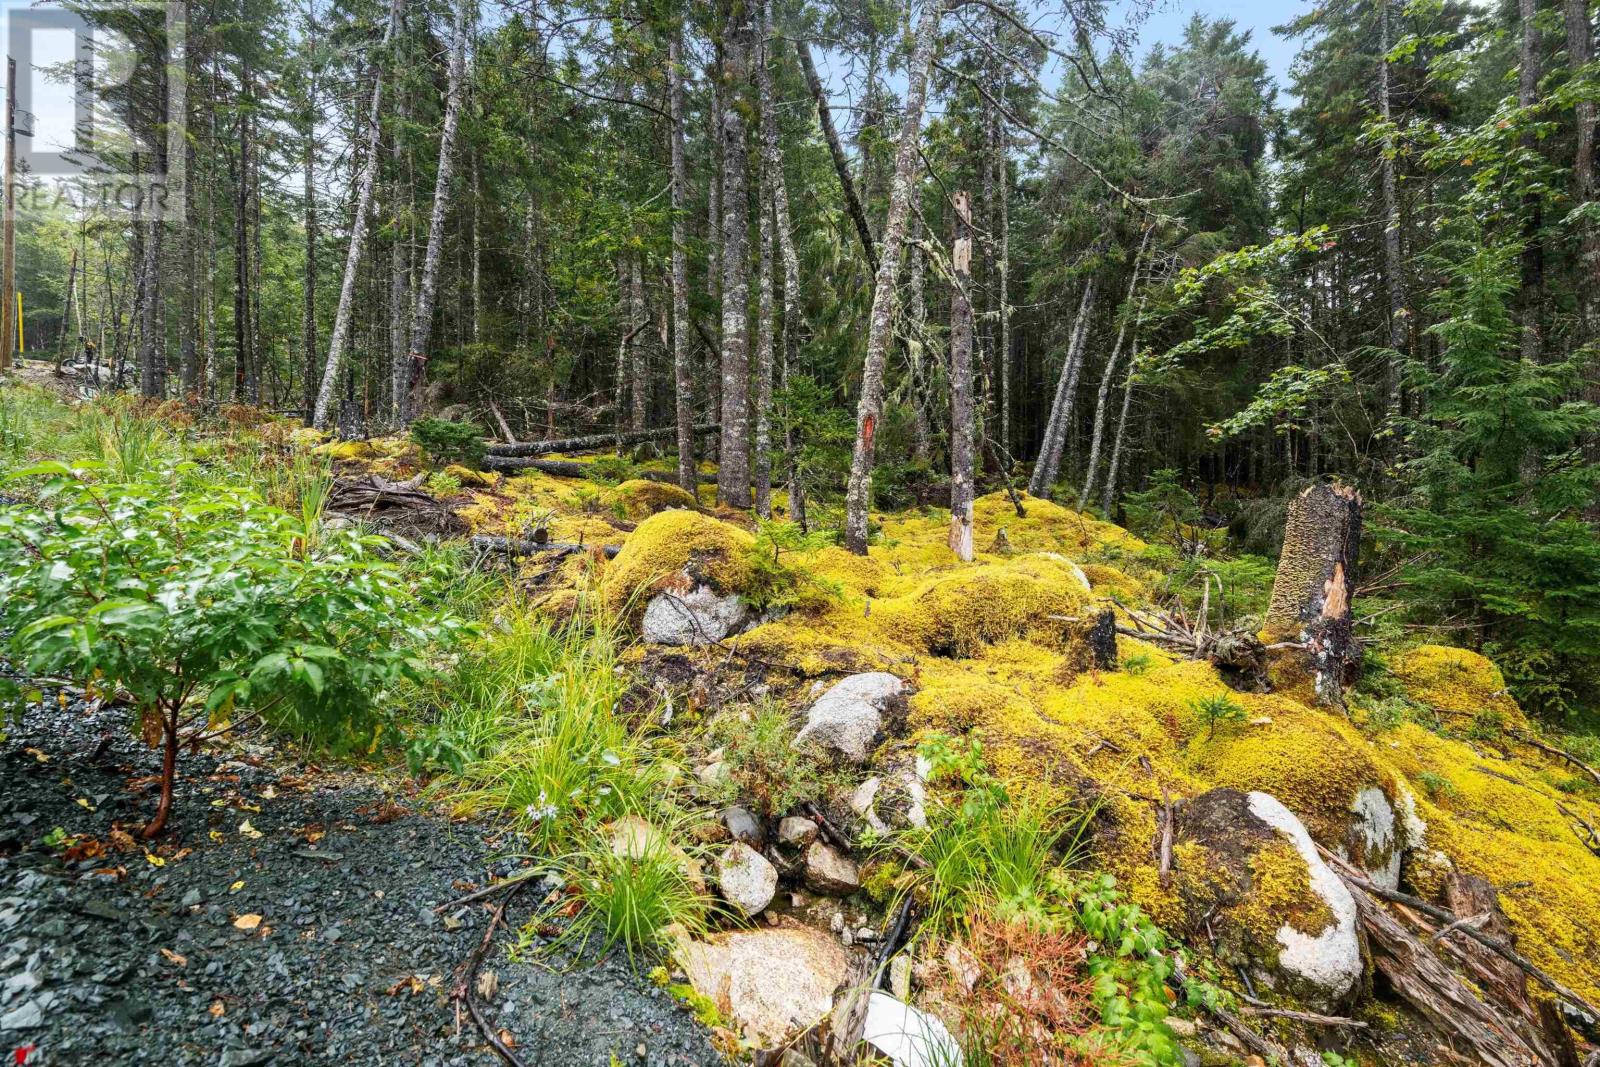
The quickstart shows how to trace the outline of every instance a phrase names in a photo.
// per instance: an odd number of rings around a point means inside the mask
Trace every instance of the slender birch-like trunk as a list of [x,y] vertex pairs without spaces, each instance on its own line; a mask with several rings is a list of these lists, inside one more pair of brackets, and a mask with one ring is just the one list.
[[[374,82],[369,110],[364,163],[357,182],[356,202],[351,235],[328,357],[322,376],[312,414],[312,425],[320,430],[326,428],[335,389],[342,365],[346,340],[350,330],[356,285],[365,248],[366,223],[371,210],[373,190],[378,162],[383,73],[376,62],[373,71]],[[388,20],[379,51],[385,51],[395,36],[404,0],[391,0]]]
[[[1581,342],[1590,342],[1600,335],[1600,323],[1597,319],[1597,307],[1600,303],[1600,228],[1587,218],[1579,223],[1580,239],[1580,270],[1583,281],[1576,287]],[[1576,142],[1574,157],[1572,199],[1577,204],[1583,204],[1595,199],[1594,175],[1596,102],[1584,96],[1574,104]],[[1563,7],[1570,66],[1574,71],[1585,66],[1593,59],[1592,32],[1586,0],[1564,0]]]
[[1029,486],[1029,494],[1047,499],[1057,477],[1065,440],[1072,431],[1072,418],[1082,350],[1095,300],[1096,280],[1091,276],[1086,283],[1061,369],[1045,434]]
[[853,553],[866,555],[876,427],[881,413],[887,352],[891,338],[897,276],[909,218],[928,81],[936,47],[938,29],[944,9],[944,0],[924,0],[908,74],[906,100],[876,277],[857,416],[857,428],[846,498],[845,547]]
[[1012,451],[1012,340],[1009,301],[1009,230],[1010,226],[1009,195],[1008,139],[1004,117],[997,116],[995,149],[999,176],[999,221],[998,290],[999,342],[997,357],[999,376],[999,420],[998,435],[1004,462],[1009,462]]
[[751,372],[748,330],[749,273],[748,266],[748,215],[747,192],[748,153],[743,98],[750,71],[750,14],[741,0],[731,0],[725,32],[721,135],[723,151],[722,226],[722,334],[720,339],[721,421],[718,476],[718,501],[743,509],[751,506],[750,397]]
[[[1097,398],[1089,457],[1086,466],[1084,482],[1078,498],[1079,508],[1086,507],[1090,498],[1098,467],[1108,397],[1127,330],[1127,310],[1137,290],[1142,264],[1151,234],[1151,227],[1147,225],[1134,261],[1127,297],[1124,304],[1122,320],[1119,324],[1115,342],[1101,377]],[[1142,315],[1143,301],[1141,297],[1139,309]]]
[[[318,276],[317,244],[319,237],[315,182],[315,97],[313,88],[305,117],[303,155],[305,255],[304,269],[302,320],[301,327],[305,369],[303,388],[303,418],[309,419],[315,400],[317,336],[316,299]],[[311,47],[316,47],[313,37]]]
[[758,194],[759,286],[756,356],[753,370],[755,382],[754,505],[758,516],[771,519],[771,414],[775,356],[776,279],[775,275],[776,215],[774,192],[781,166],[775,98],[771,68],[773,45],[770,0],[762,5],[757,71],[762,149]]
[[975,412],[972,391],[973,317],[970,294],[971,282],[972,228],[970,195],[964,190],[954,194],[955,229],[952,245],[952,271],[950,344],[951,432],[951,520],[948,540],[952,550],[964,563],[973,560],[973,532]]
[[909,321],[907,346],[912,407],[912,456],[918,462],[927,462],[931,456],[931,432],[928,413],[927,350],[926,254],[922,247],[922,221],[919,216],[912,221],[913,230],[908,255],[909,259],[906,310]]
[[1108,465],[1107,480],[1101,497],[1101,512],[1109,520],[1112,514],[1112,507],[1115,497],[1120,468],[1134,382],[1134,374],[1137,369],[1138,335],[1136,330],[1130,346],[1129,368],[1125,379],[1119,416],[1110,459]]
[[646,429],[650,396],[648,349],[642,335],[649,319],[645,296],[640,252],[636,249],[628,256],[628,311],[633,337],[627,348],[628,363],[627,370],[631,402],[628,422],[630,430],[639,431]]
[[438,285],[438,273],[444,234],[444,218],[453,176],[455,149],[461,110],[468,30],[467,1],[457,0],[447,81],[446,98],[428,237],[419,287],[412,311],[409,350],[411,364],[408,387],[402,396],[396,396],[397,420],[401,425],[409,424],[420,408],[421,393],[426,381],[427,349]]
[[669,103],[671,118],[671,170],[672,240],[671,263],[673,364],[675,385],[675,410],[679,486],[692,494],[698,489],[694,445],[694,398],[690,343],[686,205],[688,197],[688,182],[685,150],[682,30],[680,26],[674,28],[669,44]]
[[833,121],[829,103],[806,41],[795,41],[795,50],[819,115],[819,120],[841,188],[845,207],[857,232],[870,270],[876,275],[880,266],[872,232],[855,187],[855,182]]

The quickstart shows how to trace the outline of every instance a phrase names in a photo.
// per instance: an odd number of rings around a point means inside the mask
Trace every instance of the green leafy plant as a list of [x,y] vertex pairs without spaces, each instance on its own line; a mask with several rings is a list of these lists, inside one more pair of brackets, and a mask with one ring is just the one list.
[[1417,774],[1416,779],[1417,784],[1426,792],[1430,799],[1436,799],[1458,795],[1458,790],[1449,779],[1435,772],[1429,771],[1422,771]]
[[1208,725],[1208,738],[1214,738],[1219,725],[1225,723],[1239,723],[1245,720],[1247,713],[1245,708],[1227,694],[1209,694],[1189,701],[1189,709]]
[[413,422],[410,429],[410,438],[420,446],[429,462],[435,465],[458,463],[473,467],[480,464],[487,450],[483,428],[476,424],[426,417]]
[[188,486],[184,470],[124,482],[97,482],[94,469],[47,462],[13,476],[42,480],[35,508],[0,508],[0,591],[11,629],[5,644],[8,657],[32,674],[82,678],[101,690],[128,692],[148,738],[163,747],[161,798],[145,836],[159,834],[169,818],[179,753],[234,724],[258,717],[300,738],[337,744],[376,739],[378,700],[401,679],[425,674],[421,648],[447,649],[462,628],[459,619],[422,610],[394,567],[373,555],[380,542],[349,531],[310,530],[303,521],[261,501],[253,492],[218,485]]

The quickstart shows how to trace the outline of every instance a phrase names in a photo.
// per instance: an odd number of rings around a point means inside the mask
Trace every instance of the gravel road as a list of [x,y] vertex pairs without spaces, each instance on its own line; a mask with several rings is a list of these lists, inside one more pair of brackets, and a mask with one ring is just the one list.
[[[483,1064],[499,1062],[449,996],[459,967],[483,938],[489,904],[434,910],[517,865],[496,859],[493,828],[424,814],[398,782],[300,763],[248,743],[184,758],[172,829],[149,853],[135,838],[154,801],[156,754],[129,733],[126,713],[49,695],[6,728],[0,755],[0,1056],[7,1065],[256,1064]],[[572,971],[507,957],[515,932],[502,928],[483,965],[497,984],[485,1011],[530,1065],[718,1064],[707,1033],[679,1005],[618,959]],[[507,916],[513,927],[527,919],[546,889],[536,884],[522,891]]]

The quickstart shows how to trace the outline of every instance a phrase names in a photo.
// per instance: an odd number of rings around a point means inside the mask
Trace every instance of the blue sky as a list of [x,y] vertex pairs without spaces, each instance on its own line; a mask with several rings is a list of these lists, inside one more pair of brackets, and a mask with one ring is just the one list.
[[1270,28],[1284,23],[1314,7],[1312,0],[1235,0],[1231,3],[1212,0],[1158,0],[1157,8],[1139,28],[1139,53],[1141,57],[1154,42],[1174,43],[1181,40],[1183,27],[1196,12],[1209,18],[1226,17],[1234,20],[1240,28],[1251,31],[1251,43],[1267,63],[1280,89],[1280,103],[1288,91],[1288,70],[1300,42],[1275,36]]

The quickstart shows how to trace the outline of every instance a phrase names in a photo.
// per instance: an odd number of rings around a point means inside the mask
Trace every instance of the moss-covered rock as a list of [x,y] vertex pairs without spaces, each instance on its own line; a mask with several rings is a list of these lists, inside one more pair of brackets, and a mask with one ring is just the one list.
[[1069,561],[1033,556],[960,570],[928,581],[909,595],[883,607],[883,615],[901,632],[903,640],[933,654],[961,658],[970,656],[981,647],[1010,639],[1025,639],[1050,647],[1062,646],[1074,631],[1072,624],[1089,603],[1089,595]]
[[614,560],[604,569],[602,590],[607,606],[630,621],[641,615],[652,593],[669,586],[683,593],[703,584],[719,594],[738,593],[745,588],[750,574],[748,555],[754,539],[742,529],[695,511],[668,509],[644,521],[633,531]]
[[630,520],[641,520],[672,508],[699,510],[699,504],[693,495],[676,485],[645,479],[633,479],[623,482],[604,493],[601,499],[606,508]]
[[1270,795],[1218,788],[1193,799],[1182,810],[1174,856],[1174,886],[1183,906],[1185,925],[1196,942],[1215,934],[1218,955],[1222,963],[1252,971],[1260,982],[1295,1001],[1325,1010],[1337,1008],[1356,991],[1363,971],[1355,903],[1345,885],[1320,860],[1303,825]]
[[1393,658],[1389,666],[1411,699],[1427,705],[1443,716],[1488,720],[1504,728],[1527,729],[1527,720],[1508,691],[1504,677],[1498,668],[1484,656],[1469,650],[1436,645],[1421,645],[1408,650]]

